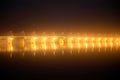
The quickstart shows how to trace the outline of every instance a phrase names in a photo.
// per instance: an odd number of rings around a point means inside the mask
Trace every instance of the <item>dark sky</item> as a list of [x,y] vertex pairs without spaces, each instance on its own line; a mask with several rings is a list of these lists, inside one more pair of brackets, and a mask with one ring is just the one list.
[[58,32],[86,32],[97,33],[95,32],[104,33],[112,33],[119,32],[119,10],[118,6],[119,4],[117,0],[4,0],[0,2],[0,21],[1,19],[0,25],[1,29],[0,32],[4,33],[5,32],[9,31],[13,31],[14,33],[19,32],[24,30],[26,32],[30,32],[34,31],[39,32],[45,32],[43,31],[49,32],[53,32],[51,31]]

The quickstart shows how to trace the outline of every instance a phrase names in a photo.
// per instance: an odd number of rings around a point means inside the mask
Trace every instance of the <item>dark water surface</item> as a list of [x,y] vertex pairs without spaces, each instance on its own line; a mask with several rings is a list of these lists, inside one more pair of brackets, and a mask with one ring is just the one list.
[[[0,72],[2,77],[4,78],[17,79],[28,79],[47,78],[54,78],[58,79],[63,77],[67,77],[69,78],[73,77],[73,79],[77,78],[84,79],[93,79],[97,80],[102,79],[108,79],[110,78],[115,79],[115,77],[119,77],[120,65],[120,53],[119,51],[116,51],[112,52],[86,52],[88,53],[82,52],[78,54],[77,52],[72,54],[71,54],[68,52],[64,53],[64,55],[63,55],[59,52],[54,55],[52,53],[48,52],[44,56],[43,53],[37,52],[36,53],[34,57],[33,52],[26,52],[24,55],[20,52],[13,53],[12,57],[10,57],[10,53],[0,53]],[[8,77],[3,77],[6,76]]]

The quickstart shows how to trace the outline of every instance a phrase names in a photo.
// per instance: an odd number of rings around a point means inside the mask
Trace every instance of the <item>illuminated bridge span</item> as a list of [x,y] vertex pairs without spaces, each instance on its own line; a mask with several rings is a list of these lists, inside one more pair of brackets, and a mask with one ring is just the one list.
[[60,51],[64,52],[64,50],[75,51],[75,50],[79,52],[81,50],[85,50],[85,51],[89,50],[93,50],[93,51],[97,49],[97,50],[101,51],[99,50],[104,50],[108,49],[112,50],[113,49],[119,49],[120,45],[120,37],[118,36],[81,36],[76,35],[76,36],[65,35],[63,36],[0,36],[0,52],[7,52],[24,51],[51,51],[55,52],[56,51]]

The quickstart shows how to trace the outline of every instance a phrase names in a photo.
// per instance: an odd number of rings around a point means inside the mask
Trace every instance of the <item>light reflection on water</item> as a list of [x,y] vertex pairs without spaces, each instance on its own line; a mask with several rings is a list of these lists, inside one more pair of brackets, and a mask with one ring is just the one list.
[[88,55],[92,54],[91,55],[98,53],[96,54],[104,54],[102,53],[106,54],[113,53],[114,55],[114,52],[118,52],[119,54],[120,50],[118,47],[114,48],[108,47],[110,48],[103,48],[100,47],[96,48],[87,48],[73,49],[61,49],[53,50],[55,49],[51,50],[50,49],[48,50],[44,50],[40,49],[42,50],[38,50],[26,49],[28,50],[22,49],[11,49],[13,50],[5,49],[0,49],[0,54],[6,54],[10,55],[11,59],[13,55],[20,54],[21,56],[30,55],[36,56],[39,55],[47,56],[48,55],[67,55],[65,54],[70,55],[77,55],[75,54],[79,55],[80,53],[80,55],[84,54]]

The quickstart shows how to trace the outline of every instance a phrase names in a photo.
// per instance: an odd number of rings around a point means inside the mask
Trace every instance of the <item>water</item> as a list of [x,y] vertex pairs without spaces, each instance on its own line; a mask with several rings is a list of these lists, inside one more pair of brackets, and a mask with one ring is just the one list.
[[[13,52],[0,52],[0,68],[1,76],[6,75],[6,76],[10,76],[10,79],[18,79],[16,78],[24,79],[25,78],[29,79],[33,78],[34,79],[39,78],[43,78],[54,77],[52,78],[58,77],[62,77],[66,76],[66,77],[70,78],[71,76],[76,78],[79,77],[82,79],[86,79],[86,77],[94,79],[104,78],[108,79],[111,76],[118,76],[117,72],[119,72],[120,71],[119,66],[120,68],[120,52],[119,50],[115,50],[111,51],[107,49],[105,53],[104,48],[103,51],[101,49],[100,53],[98,50],[94,50],[94,52],[90,50],[89,49],[86,53],[85,50],[80,50],[78,54],[78,51],[74,49],[71,55],[70,50],[65,50],[63,55],[62,52],[63,51],[56,51],[55,55],[53,51],[46,51],[46,53],[38,51],[34,52]],[[48,76],[46,77],[43,76]],[[12,54],[12,58],[11,56]]]

